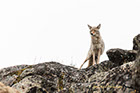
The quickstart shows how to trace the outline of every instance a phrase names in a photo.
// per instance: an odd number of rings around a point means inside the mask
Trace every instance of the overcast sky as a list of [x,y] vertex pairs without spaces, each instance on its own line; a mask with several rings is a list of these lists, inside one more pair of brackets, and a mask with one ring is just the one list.
[[[106,53],[107,50],[113,48],[132,49],[133,44],[132,43],[133,37],[140,33],[140,0],[0,0],[0,60],[0,68],[16,65],[27,64],[35,64],[43,62],[56,61],[66,65],[70,65],[71,63],[77,67],[78,67],[82,64],[86,57],[90,46],[90,37],[89,30],[87,24],[94,26],[96,26],[101,22],[101,27],[100,32],[103,39],[105,43],[105,51],[101,57],[101,61],[108,60]],[[86,63],[84,67],[86,67]]]

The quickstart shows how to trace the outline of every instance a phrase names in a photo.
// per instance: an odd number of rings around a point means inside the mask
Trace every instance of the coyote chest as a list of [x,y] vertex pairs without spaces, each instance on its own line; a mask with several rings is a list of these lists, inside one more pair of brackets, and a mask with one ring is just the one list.
[[101,55],[103,53],[104,49],[104,43],[101,37],[99,36],[91,36],[91,44],[90,49],[93,53],[94,50],[95,54],[97,54],[98,50],[101,50]]

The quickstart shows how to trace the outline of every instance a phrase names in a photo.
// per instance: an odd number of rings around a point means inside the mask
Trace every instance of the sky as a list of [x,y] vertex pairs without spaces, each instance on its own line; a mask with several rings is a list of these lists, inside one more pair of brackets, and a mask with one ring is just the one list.
[[[87,24],[94,26],[101,24],[100,32],[103,39],[105,43],[105,51],[101,57],[100,61],[108,60],[106,53],[106,51],[112,48],[119,48],[129,50],[131,50],[133,46],[132,42],[134,37],[135,36],[140,33],[140,0],[0,0],[0,60],[0,68],[8,67],[10,66],[26,64],[30,65],[39,63],[46,62],[54,61],[59,62],[65,65],[73,65],[78,68],[82,64],[86,57],[90,46],[91,36],[90,38],[89,30]],[[84,66],[85,67],[87,66],[87,62]]]

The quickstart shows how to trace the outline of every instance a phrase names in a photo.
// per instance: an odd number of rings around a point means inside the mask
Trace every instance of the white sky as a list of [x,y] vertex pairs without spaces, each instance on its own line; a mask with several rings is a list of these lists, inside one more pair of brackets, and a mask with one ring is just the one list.
[[100,31],[103,39],[105,43],[105,49],[104,53],[101,57],[101,61],[108,59],[106,55],[106,51],[111,48],[132,49],[132,43],[133,37],[140,33],[140,0],[0,0],[0,68],[16,65],[25,64],[35,64],[43,62],[56,61],[67,65],[74,64],[77,68],[82,64],[86,57],[90,46],[90,37],[89,30],[87,24],[94,26],[98,25],[100,22],[102,25]]

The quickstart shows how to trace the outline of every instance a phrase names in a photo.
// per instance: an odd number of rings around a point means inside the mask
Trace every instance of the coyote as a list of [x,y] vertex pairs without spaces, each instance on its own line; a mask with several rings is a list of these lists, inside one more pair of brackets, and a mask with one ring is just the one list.
[[91,65],[95,65],[96,64],[94,63],[99,64],[99,61],[100,57],[102,54],[104,50],[104,46],[105,48],[104,43],[100,35],[99,28],[100,30],[101,25],[100,23],[97,27],[93,27],[89,25],[88,26],[90,30],[91,39],[91,43],[89,51],[87,56],[85,60],[81,66],[80,65],[80,69],[81,69],[85,62],[89,60],[88,67],[93,66]]

